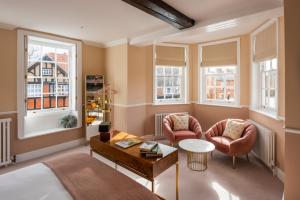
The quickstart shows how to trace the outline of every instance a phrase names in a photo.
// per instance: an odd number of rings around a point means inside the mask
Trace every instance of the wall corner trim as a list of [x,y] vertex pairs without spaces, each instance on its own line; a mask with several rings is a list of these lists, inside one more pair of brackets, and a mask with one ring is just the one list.
[[61,151],[80,146],[86,143],[86,142],[85,138],[82,138],[78,139],[63,143],[47,147],[36,150],[29,152],[24,153],[16,155],[16,162],[21,162],[48,155]]

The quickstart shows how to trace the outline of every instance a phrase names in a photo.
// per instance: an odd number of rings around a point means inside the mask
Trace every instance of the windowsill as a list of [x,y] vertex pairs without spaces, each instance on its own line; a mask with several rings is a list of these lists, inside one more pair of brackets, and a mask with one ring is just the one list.
[[196,103],[200,105],[215,106],[225,107],[236,108],[243,108],[246,106],[235,105],[237,104],[222,103],[224,104],[220,103],[215,103],[211,102],[213,103],[207,102],[199,102],[201,103]]
[[258,113],[266,116],[275,120],[279,120],[280,121],[284,119],[282,119],[278,116],[277,115],[275,112],[270,112],[259,109],[251,108],[248,110],[254,111],[252,112],[256,112]]
[[27,139],[40,136],[48,135],[50,134],[59,132],[72,130],[81,128],[79,125],[78,127],[70,128],[56,128],[40,131],[36,131],[29,133],[28,133],[22,137],[19,137],[19,139]]
[[31,111],[27,111],[27,115],[28,117],[37,116],[42,116],[53,115],[63,113],[67,113],[73,111],[70,109],[48,109],[50,110],[45,110]]
[[183,102],[155,102],[151,105],[156,106],[172,105],[187,105],[191,103]]

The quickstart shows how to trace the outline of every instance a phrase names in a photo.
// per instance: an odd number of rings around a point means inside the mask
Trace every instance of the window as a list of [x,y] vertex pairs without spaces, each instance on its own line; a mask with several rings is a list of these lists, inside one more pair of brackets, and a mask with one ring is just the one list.
[[[29,36],[28,39],[28,48],[27,71],[26,85],[28,93],[27,96],[27,111],[30,112],[43,111],[43,110],[64,108],[68,109],[70,104],[70,98],[69,88],[72,83],[69,79],[75,79],[74,74],[69,72],[75,70],[75,65],[71,65],[70,55],[73,55],[71,46],[59,44],[57,42],[48,40],[41,38]],[[59,104],[58,101],[64,102]],[[38,104],[33,102],[41,102]],[[34,87],[34,93],[32,92]]]
[[251,34],[251,40],[252,64],[251,71],[252,75],[251,86],[251,109],[262,113],[271,117],[277,118],[278,106],[278,59],[277,61],[278,53],[278,24],[277,19],[272,19],[259,28],[255,32]]
[[63,127],[61,127],[59,122],[62,117],[68,114],[75,115],[78,119],[77,127],[81,127],[81,98],[76,98],[81,95],[81,42],[49,35],[22,30],[18,30],[18,86],[17,90],[18,102],[18,128],[19,138],[25,138],[53,132],[62,131]]
[[182,67],[160,66],[156,66],[156,81],[155,79],[156,85],[156,101],[159,102],[182,102],[184,99],[184,91],[185,69]]
[[260,71],[260,77],[258,78],[260,87],[260,105],[261,109],[263,109],[267,111],[273,112],[276,110],[277,86],[277,59],[271,59],[273,60],[268,60],[260,62],[258,64]]
[[236,91],[237,67],[235,66],[228,66],[224,67],[205,67],[201,69],[202,73],[202,94],[201,92],[202,99],[201,97],[203,103],[209,103],[232,104],[236,103],[237,99]]
[[172,45],[164,44],[155,46],[155,56],[154,60],[155,64],[154,69],[154,103],[159,104],[186,103],[186,99],[187,83],[186,84],[187,68],[186,55],[187,47],[179,45]]
[[239,106],[240,101],[239,90],[239,74],[240,76],[239,69],[240,42],[239,38],[231,39],[208,43],[199,45],[200,68],[199,83],[200,84],[199,91],[199,95],[200,103],[204,104],[208,104],[228,106]]

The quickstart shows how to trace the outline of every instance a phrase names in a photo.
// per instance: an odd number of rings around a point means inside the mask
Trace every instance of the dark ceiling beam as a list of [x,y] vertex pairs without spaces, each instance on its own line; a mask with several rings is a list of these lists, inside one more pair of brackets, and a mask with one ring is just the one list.
[[195,23],[195,21],[177,10],[161,0],[121,0],[147,13],[164,21],[170,24],[180,30],[192,27]]

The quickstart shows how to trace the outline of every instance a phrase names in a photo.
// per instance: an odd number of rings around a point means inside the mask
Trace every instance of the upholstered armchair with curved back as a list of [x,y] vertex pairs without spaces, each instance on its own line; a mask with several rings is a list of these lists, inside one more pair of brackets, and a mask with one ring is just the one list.
[[216,149],[230,156],[232,156],[233,160],[233,168],[235,168],[235,160],[236,156],[242,155],[246,155],[247,156],[247,160],[249,161],[248,154],[252,149],[255,143],[257,134],[255,125],[254,125],[249,122],[245,121],[245,127],[241,137],[239,139],[233,140],[230,138],[223,136],[227,121],[227,119],[219,122],[218,122],[209,129],[205,134],[206,139],[211,142],[216,146]]
[[[202,133],[202,129],[198,121],[194,117],[189,115],[189,125],[188,130],[184,130],[176,131],[173,130],[174,126],[171,116],[173,114],[171,114],[164,117],[163,122],[163,132],[166,137],[169,141],[172,146],[177,142],[184,139],[197,138],[201,138]],[[178,115],[185,115],[183,114],[175,114]]]

